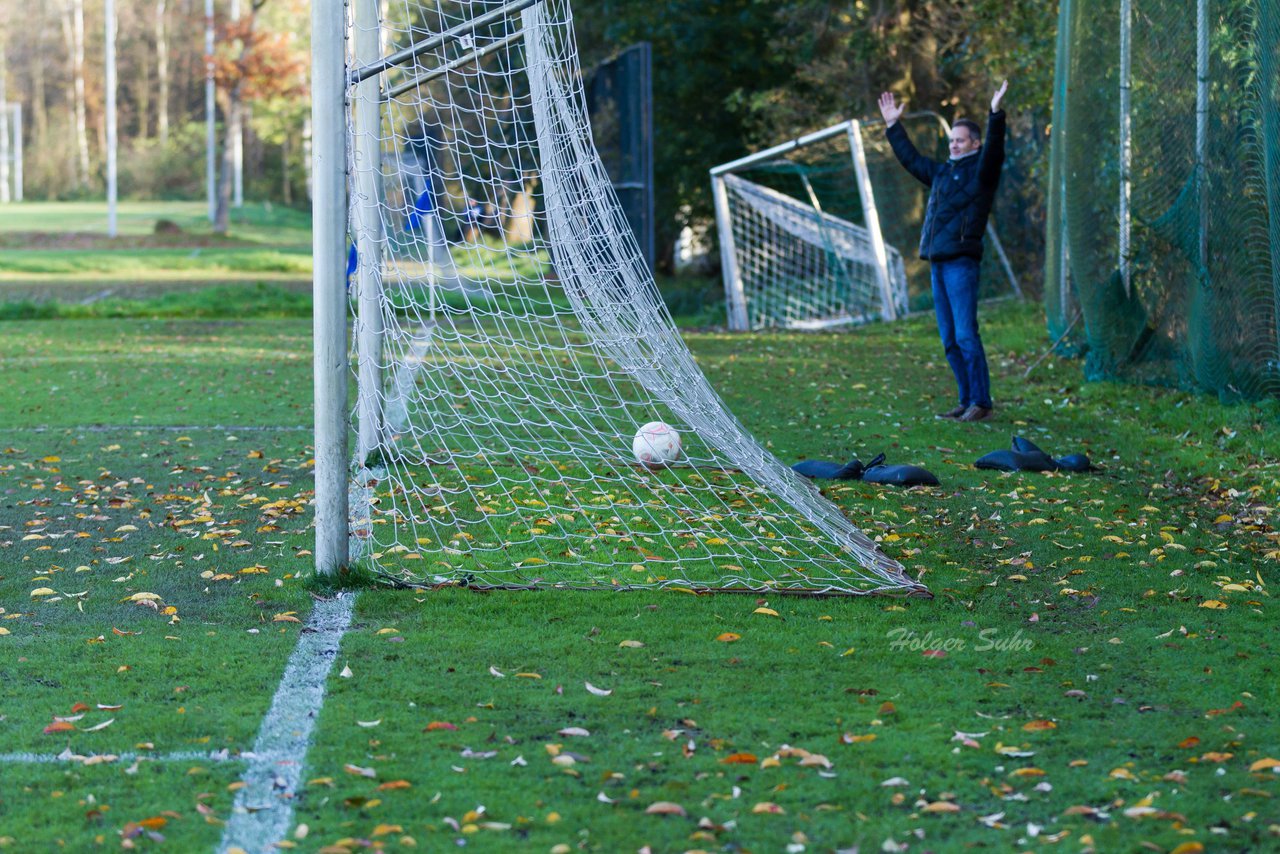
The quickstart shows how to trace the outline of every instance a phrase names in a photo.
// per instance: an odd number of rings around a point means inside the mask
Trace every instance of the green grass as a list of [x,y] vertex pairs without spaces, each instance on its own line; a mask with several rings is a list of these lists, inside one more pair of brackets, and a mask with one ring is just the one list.
[[[887,839],[922,850],[1092,848],[1106,852],[1198,842],[1208,850],[1266,850],[1280,844],[1277,774],[1250,765],[1278,755],[1276,628],[1271,593],[1280,552],[1274,514],[1280,498],[1280,406],[1230,406],[1172,390],[1082,383],[1079,363],[1050,358],[1021,380],[1045,344],[1039,311],[1008,303],[983,310],[999,417],[979,426],[934,421],[950,404],[950,378],[928,318],[828,335],[687,333],[697,361],[740,419],[782,459],[888,456],[934,470],[943,487],[906,491],[863,484],[825,484],[826,494],[934,590],[933,601],[549,592],[488,594],[364,588],[331,682],[296,805],[300,850],[359,850],[367,839],[393,849],[441,850],[463,839],[484,850],[785,850],[881,849]],[[0,753],[228,751],[229,762],[159,762],[6,766],[0,770],[0,833],[16,849],[113,847],[153,817],[173,850],[208,850],[229,814],[235,779],[292,646],[308,609],[310,461],[310,327],[304,318],[24,319],[3,324],[0,353],[13,378],[0,391],[0,661]],[[970,463],[1018,432],[1056,455],[1082,450],[1104,469],[1093,476],[977,472]],[[74,732],[45,734],[45,726],[82,703],[90,706]],[[686,816],[645,814],[661,801],[679,803]],[[159,595],[157,609],[126,600],[140,592]]]
[[[108,226],[106,202],[26,202],[5,206],[0,212],[0,241],[8,233],[41,234],[45,240],[67,241],[67,235],[95,235],[105,240]],[[247,242],[276,245],[310,245],[310,217],[308,213],[278,206],[251,203],[231,212],[231,238]],[[118,234],[123,238],[136,238],[154,235],[156,220],[165,219],[179,226],[185,234],[196,237],[208,237],[212,232],[205,202],[123,201],[118,207]]]

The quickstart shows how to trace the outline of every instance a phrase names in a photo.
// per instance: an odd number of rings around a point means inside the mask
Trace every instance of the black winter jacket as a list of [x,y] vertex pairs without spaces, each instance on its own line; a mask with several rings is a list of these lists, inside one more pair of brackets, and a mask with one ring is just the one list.
[[961,159],[939,162],[923,155],[917,150],[900,122],[887,129],[887,137],[897,158],[912,175],[931,188],[919,248],[921,258],[930,261],[944,261],[965,256],[981,259],[983,252],[983,237],[999,180],[1004,158],[1005,112],[990,113],[985,142],[976,154]]

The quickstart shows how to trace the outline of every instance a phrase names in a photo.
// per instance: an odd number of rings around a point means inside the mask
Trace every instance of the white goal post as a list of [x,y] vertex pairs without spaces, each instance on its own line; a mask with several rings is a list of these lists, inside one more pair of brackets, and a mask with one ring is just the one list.
[[[893,159],[881,133],[870,137],[867,130],[882,123],[879,119],[845,121],[710,169],[729,327],[733,332],[767,328],[814,329],[895,319],[908,313],[909,285],[919,227],[902,219],[920,216],[920,204],[901,204],[894,186],[905,174]],[[921,112],[903,117],[924,131],[948,135],[951,127],[937,113]],[[986,232],[1014,294],[1021,294],[993,225]],[[826,177],[819,188],[810,175]]]
[[[811,484],[778,460],[736,419],[709,383],[673,324],[592,143],[568,0],[452,0],[352,0],[347,18],[341,0],[319,0],[313,6],[315,227],[316,565],[323,574],[357,562],[388,582],[428,587],[623,589],[654,588],[849,595],[928,592]],[[680,456],[667,466],[641,465],[632,446],[638,426],[664,421],[680,433]]]

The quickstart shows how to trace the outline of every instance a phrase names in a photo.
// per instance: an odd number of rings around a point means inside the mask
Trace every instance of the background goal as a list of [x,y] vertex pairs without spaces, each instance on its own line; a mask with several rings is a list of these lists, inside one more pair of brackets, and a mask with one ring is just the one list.
[[[772,327],[812,329],[892,319],[933,306],[928,264],[918,258],[918,244],[929,192],[897,163],[878,120],[850,120],[711,169],[729,326],[737,331]],[[980,294],[983,299],[1021,293],[993,225],[988,227]],[[935,113],[915,113],[901,119],[916,146],[928,156],[946,160],[949,125]]]

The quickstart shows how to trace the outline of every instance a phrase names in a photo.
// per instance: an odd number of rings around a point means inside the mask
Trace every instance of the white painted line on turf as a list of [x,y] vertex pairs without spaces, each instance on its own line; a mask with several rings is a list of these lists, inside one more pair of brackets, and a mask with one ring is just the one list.
[[71,433],[158,432],[217,432],[240,433],[265,432],[276,433],[309,431],[314,429],[313,425],[167,425],[141,424],[94,424],[90,425],[58,426],[45,425],[25,426],[14,426],[3,428],[9,432],[42,434],[47,433],[67,434]]
[[252,752],[253,757],[241,780],[246,784],[238,792],[218,850],[222,854],[238,848],[248,852],[275,851],[275,843],[283,839],[292,822],[292,803],[299,785],[311,734],[325,697],[325,682],[338,652],[341,640],[351,621],[356,595],[348,592],[329,600],[318,601],[300,635],[268,712],[262,723]]
[[217,751],[181,751],[162,754],[153,754],[133,752],[120,753],[74,754],[69,749],[60,754],[16,753],[0,754],[0,764],[36,764],[79,763],[88,765],[139,761],[158,762],[208,761],[216,763],[250,761],[252,754],[232,754],[225,750]]

